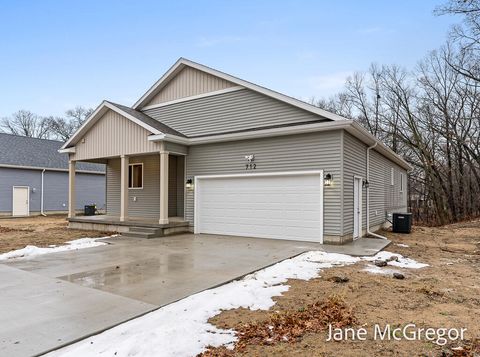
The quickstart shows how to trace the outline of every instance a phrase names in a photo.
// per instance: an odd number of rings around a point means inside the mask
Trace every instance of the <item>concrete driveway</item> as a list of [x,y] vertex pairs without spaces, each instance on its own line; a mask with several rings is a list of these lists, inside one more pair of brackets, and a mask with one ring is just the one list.
[[130,238],[120,238],[106,239],[109,245],[81,250],[49,254],[35,258],[0,265],[0,355],[16,356],[37,355],[73,342],[109,328],[115,325],[200,291],[217,286],[269,265],[309,250],[319,249],[319,245],[314,243],[223,236],[183,234],[171,237],[150,240]]

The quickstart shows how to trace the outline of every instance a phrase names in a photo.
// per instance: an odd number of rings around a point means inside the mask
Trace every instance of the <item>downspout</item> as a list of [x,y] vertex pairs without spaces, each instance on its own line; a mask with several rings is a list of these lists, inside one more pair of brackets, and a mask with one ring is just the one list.
[[44,212],[44,174],[46,170],[47,169],[43,169],[41,175],[41,201],[40,214],[43,216],[47,216]]
[[[369,203],[369,195],[370,185],[368,184],[366,191],[366,230],[367,236],[374,236],[374,237],[387,240],[387,238],[378,234],[374,233],[370,231],[370,223],[369,218],[370,214]],[[366,180],[369,184],[370,181],[369,179],[370,171],[370,150],[376,147],[378,143],[376,141],[372,146],[368,147],[366,153]]]

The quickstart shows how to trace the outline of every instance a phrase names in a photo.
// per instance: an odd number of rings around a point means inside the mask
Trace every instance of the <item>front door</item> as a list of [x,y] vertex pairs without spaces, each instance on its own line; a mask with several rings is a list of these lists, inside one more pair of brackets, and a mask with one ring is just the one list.
[[12,216],[29,216],[29,187],[21,186],[15,187],[14,185],[13,190],[13,199]]
[[354,177],[354,205],[353,209],[354,217],[354,227],[353,238],[356,239],[360,238],[362,234],[362,177]]

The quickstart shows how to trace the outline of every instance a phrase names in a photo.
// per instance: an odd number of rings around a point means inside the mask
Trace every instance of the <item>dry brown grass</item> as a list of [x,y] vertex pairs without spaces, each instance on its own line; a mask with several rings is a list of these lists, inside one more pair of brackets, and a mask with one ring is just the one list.
[[103,232],[68,229],[67,226],[66,216],[62,215],[55,215],[46,217],[40,216],[21,218],[4,218],[0,219],[0,254],[14,250],[23,248],[28,245],[34,245],[40,247],[47,247],[51,245],[61,245],[71,240],[88,237],[100,237],[114,234],[111,232]]

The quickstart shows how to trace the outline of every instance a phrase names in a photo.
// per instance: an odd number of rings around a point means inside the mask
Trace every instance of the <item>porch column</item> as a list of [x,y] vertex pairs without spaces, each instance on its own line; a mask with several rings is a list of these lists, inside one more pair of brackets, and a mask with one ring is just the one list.
[[169,157],[169,153],[164,150],[164,144],[162,141],[162,151],[160,151],[160,207],[159,224],[165,224],[169,223],[168,214],[168,173],[169,169],[168,167]]
[[72,160],[69,160],[69,181],[68,202],[68,218],[72,218],[75,217],[76,200],[75,183],[75,174],[76,162]]
[[128,204],[129,200],[128,193],[128,187],[129,165],[129,157],[125,155],[121,155],[121,170],[120,174],[121,178],[120,187],[120,221],[124,221],[128,219]]

